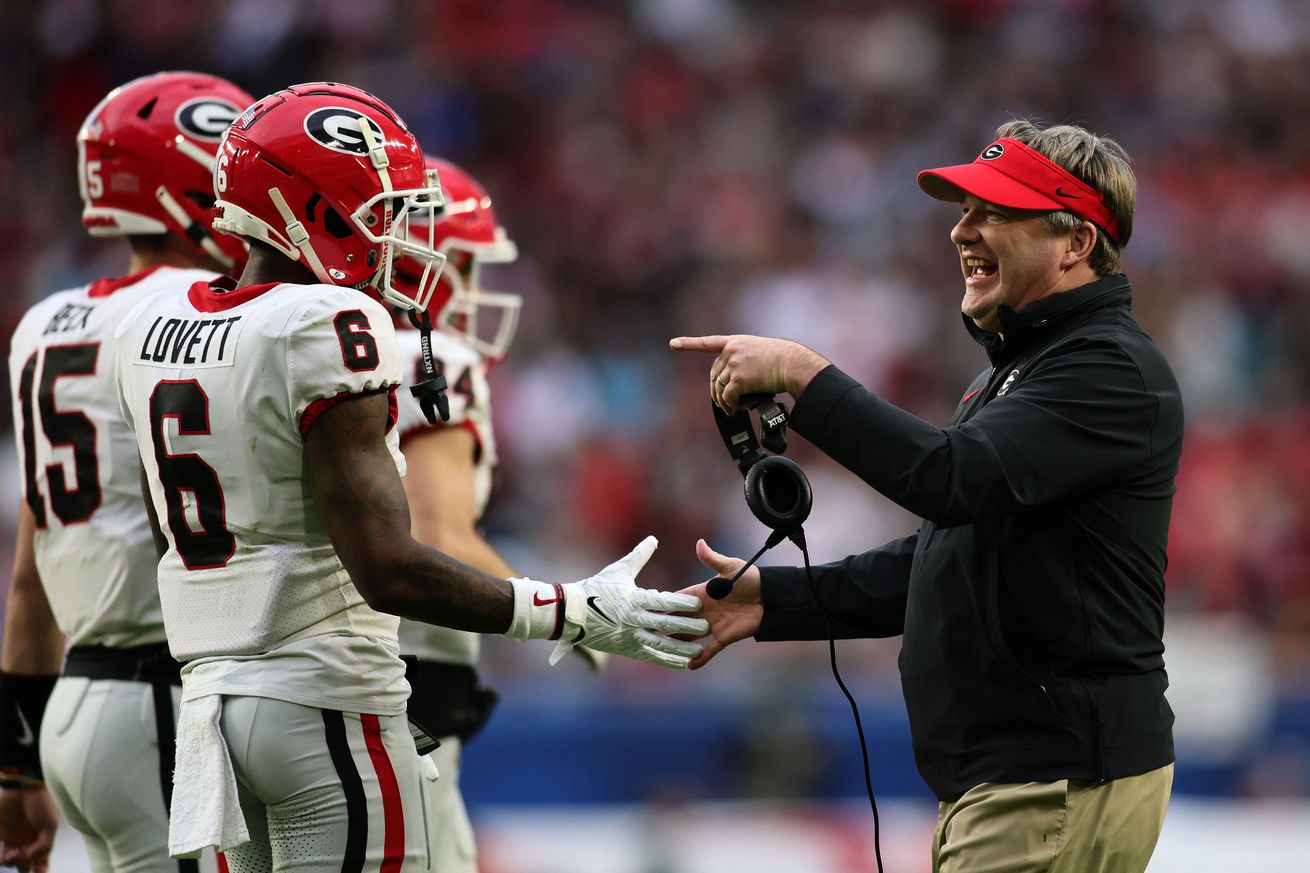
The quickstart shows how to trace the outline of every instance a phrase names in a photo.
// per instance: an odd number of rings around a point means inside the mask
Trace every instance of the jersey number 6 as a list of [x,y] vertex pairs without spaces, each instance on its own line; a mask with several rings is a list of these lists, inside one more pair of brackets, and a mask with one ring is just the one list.
[[224,567],[235,551],[235,537],[226,527],[224,495],[216,471],[194,453],[170,454],[165,431],[165,419],[176,419],[178,435],[207,435],[211,433],[208,398],[197,381],[193,379],[178,381],[160,381],[150,397],[150,419],[154,455],[167,506],[167,523],[177,550],[188,571]]
[[333,322],[341,347],[343,362],[351,371],[358,372],[375,370],[379,363],[379,351],[374,337],[368,332],[371,326],[366,315],[361,310],[349,310],[338,313]]

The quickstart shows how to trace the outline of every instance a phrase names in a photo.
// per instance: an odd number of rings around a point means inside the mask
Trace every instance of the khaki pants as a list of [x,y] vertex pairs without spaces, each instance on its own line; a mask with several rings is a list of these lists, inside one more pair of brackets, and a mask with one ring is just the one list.
[[1173,764],[1153,771],[1100,784],[1088,784],[1067,780],[1018,784],[983,783],[952,802],[939,804],[938,822],[933,841],[933,873],[1141,873],[1148,864],[1162,827],[1172,782]]

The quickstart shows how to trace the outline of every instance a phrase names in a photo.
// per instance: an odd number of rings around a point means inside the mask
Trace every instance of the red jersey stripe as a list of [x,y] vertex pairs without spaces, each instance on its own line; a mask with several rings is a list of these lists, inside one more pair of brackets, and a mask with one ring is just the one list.
[[386,391],[389,396],[388,419],[385,432],[390,432],[394,427],[398,418],[398,402],[395,395],[396,387],[390,386],[359,392],[345,391],[331,397],[316,399],[310,403],[302,414],[299,427],[302,438],[306,437],[317,418],[337,404],[348,399],[380,393]]

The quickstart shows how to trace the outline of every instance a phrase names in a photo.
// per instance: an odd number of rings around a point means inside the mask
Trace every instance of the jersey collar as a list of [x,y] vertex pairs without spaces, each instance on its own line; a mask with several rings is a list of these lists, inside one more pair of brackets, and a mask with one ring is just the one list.
[[281,283],[250,285],[239,288],[235,288],[235,280],[229,277],[221,277],[210,282],[198,282],[192,285],[188,292],[189,302],[199,311],[209,313],[227,310],[249,301],[276,287]]
[[90,285],[88,291],[88,296],[94,298],[106,297],[123,288],[140,282],[163,267],[165,265],[154,265],[125,276],[113,279],[105,278],[98,280]]

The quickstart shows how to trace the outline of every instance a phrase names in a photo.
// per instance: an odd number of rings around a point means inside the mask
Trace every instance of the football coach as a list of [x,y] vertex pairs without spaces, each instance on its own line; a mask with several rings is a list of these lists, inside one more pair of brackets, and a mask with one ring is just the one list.
[[[717,405],[733,412],[744,393],[785,391],[794,397],[793,428],[880,493],[924,519],[917,533],[813,570],[815,589],[839,637],[903,637],[899,663],[918,770],[940,801],[932,854],[935,873],[994,871],[1129,873],[1145,869],[1162,826],[1172,781],[1174,755],[1162,642],[1167,533],[1183,436],[1183,412],[1178,386],[1164,355],[1131,314],[1132,286],[1121,270],[1121,252],[1131,233],[1137,186],[1123,148],[1082,128],[1010,121],[972,163],[922,171],[917,183],[929,196],[960,205],[951,235],[964,281],[963,322],[990,362],[967,388],[948,427],[934,426],[880,399],[814,351],[785,340],[741,335],[674,338],[673,349],[713,353],[710,390]],[[696,669],[733,641],[824,639],[824,618],[800,568],[750,569],[725,600],[713,600],[694,585],[712,629]],[[697,557],[722,577],[743,563],[712,551],[702,539]]]

